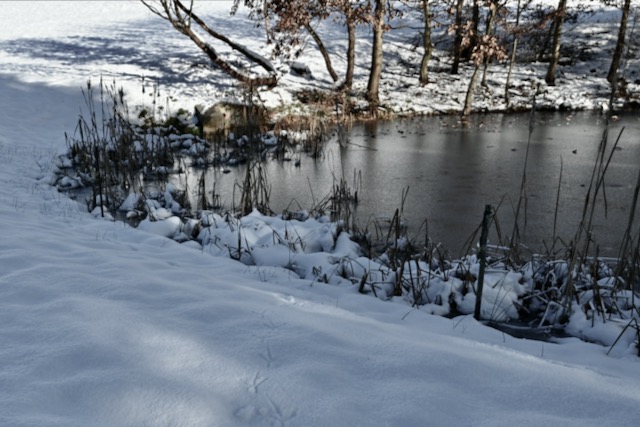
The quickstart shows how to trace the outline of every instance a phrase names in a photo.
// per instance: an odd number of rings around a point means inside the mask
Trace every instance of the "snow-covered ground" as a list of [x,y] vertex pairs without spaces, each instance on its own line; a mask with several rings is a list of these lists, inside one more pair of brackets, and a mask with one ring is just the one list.
[[[637,426],[640,397],[640,360],[631,344],[619,345],[607,356],[607,347],[567,338],[551,343],[515,339],[480,324],[469,316],[447,319],[412,308],[403,302],[389,302],[358,294],[356,285],[315,283],[274,265],[249,266],[121,223],[94,219],[83,204],[73,201],[50,186],[55,159],[65,151],[64,132],[72,133],[83,102],[80,89],[88,79],[113,79],[127,88],[131,103],[150,103],[148,92],[142,93],[142,75],[147,85],[159,80],[161,96],[171,96],[176,108],[234,91],[229,81],[201,70],[191,74],[193,60],[203,62],[192,46],[136,2],[3,2],[0,22],[0,324],[0,426],[179,426],[296,425],[509,426],[514,425]],[[217,17],[229,30],[249,27],[236,25],[242,16],[227,19],[221,11]],[[285,84],[271,95],[286,103],[291,95]],[[210,14],[229,8],[225,2],[205,2]],[[319,226],[314,245],[332,245]],[[267,227],[254,222],[255,238],[263,238]],[[315,74],[322,75],[320,63],[310,60]],[[303,86],[304,82],[288,76],[282,80]],[[275,251],[261,255],[273,259],[282,255]],[[339,242],[338,249],[348,251],[348,244]]]
[[[112,3],[108,2],[60,2],[56,5],[32,2],[5,2],[2,18],[11,24],[4,27],[0,46],[2,71],[18,75],[22,81],[40,81],[77,87],[80,80],[103,78],[125,88],[130,105],[151,105],[153,94],[158,94],[158,103],[172,111],[182,107],[190,111],[195,104],[210,105],[220,100],[239,101],[245,96],[232,79],[219,72],[212,72],[208,60],[192,42],[134,0]],[[620,15],[619,8],[603,6],[598,0],[580,1],[595,10],[577,22],[569,21],[564,26],[563,50],[574,58],[563,58],[558,69],[556,86],[547,86],[544,80],[547,64],[540,62],[517,63],[513,71],[511,89],[511,108],[530,107],[533,93],[539,89],[538,107],[574,109],[602,109],[609,101],[610,89],[605,77],[609,67]],[[472,70],[470,66],[462,66],[459,75],[449,75],[450,54],[441,50],[450,38],[439,20],[432,35],[436,49],[430,63],[430,83],[423,87],[418,84],[418,69],[422,50],[415,45],[421,23],[416,12],[409,12],[391,23],[395,29],[385,35],[386,58],[380,93],[383,108],[396,114],[425,114],[461,111]],[[301,90],[326,90],[333,86],[321,56],[311,39],[307,39],[302,57],[296,60],[309,67],[312,77],[295,75],[290,72],[290,61],[278,60],[273,62],[280,73],[278,87],[259,96],[267,107],[285,112],[294,111],[300,105],[294,93]],[[271,50],[265,43],[264,31],[249,21],[242,7],[237,15],[229,16],[232,1],[196,2],[196,11],[215,29],[268,58]],[[477,87],[473,108],[478,111],[504,111],[506,107],[503,97],[508,68],[507,63],[490,65],[486,88]],[[317,28],[328,48],[339,76],[343,78],[346,65],[346,32],[331,19]],[[358,26],[354,91],[362,95],[366,89],[371,46],[368,26]],[[631,97],[637,99],[640,88],[638,72],[637,43],[633,42],[621,65]],[[213,48],[232,59],[234,54],[226,45],[214,41]],[[637,38],[632,14],[628,31],[633,41]],[[519,54],[522,58],[532,56],[521,40]],[[541,0],[532,3],[555,7],[555,0]]]

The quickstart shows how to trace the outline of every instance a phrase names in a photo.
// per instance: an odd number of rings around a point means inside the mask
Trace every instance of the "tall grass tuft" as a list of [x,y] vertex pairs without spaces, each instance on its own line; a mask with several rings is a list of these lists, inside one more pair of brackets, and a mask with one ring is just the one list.
[[236,183],[234,187],[234,201],[235,199],[235,189],[238,188],[240,195],[240,204],[236,208],[239,214],[243,216],[249,214],[255,209],[266,215],[272,214],[273,212],[270,207],[269,202],[271,190],[265,170],[259,160],[251,160],[246,170],[245,177],[241,183]]

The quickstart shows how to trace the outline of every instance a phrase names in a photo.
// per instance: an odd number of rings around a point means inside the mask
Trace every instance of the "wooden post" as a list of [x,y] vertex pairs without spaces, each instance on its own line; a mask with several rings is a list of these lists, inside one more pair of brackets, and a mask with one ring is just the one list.
[[480,265],[477,281],[476,301],[475,306],[474,317],[476,320],[480,320],[481,306],[484,278],[486,259],[486,247],[488,235],[489,224],[492,213],[491,205],[485,205],[484,213],[481,232],[479,253],[478,253]]

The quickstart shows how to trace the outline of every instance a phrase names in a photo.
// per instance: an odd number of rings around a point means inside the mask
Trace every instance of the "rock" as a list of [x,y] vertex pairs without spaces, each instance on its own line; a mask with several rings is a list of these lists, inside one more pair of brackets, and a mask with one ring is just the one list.
[[309,79],[313,79],[313,76],[311,71],[309,67],[305,64],[301,62],[295,61],[290,64],[290,70],[291,74]]
[[197,126],[204,137],[221,136],[225,136],[233,131],[240,130],[249,130],[253,128],[260,128],[267,122],[267,110],[261,107],[220,102],[212,106],[205,110],[203,105],[196,105],[194,109],[194,116]]

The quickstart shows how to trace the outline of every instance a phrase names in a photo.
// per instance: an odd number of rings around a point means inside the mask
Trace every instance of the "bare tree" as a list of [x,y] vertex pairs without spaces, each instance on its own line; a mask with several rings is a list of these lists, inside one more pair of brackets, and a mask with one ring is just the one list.
[[500,43],[494,32],[494,27],[499,5],[498,0],[491,0],[488,5],[490,9],[485,34],[477,39],[477,43],[472,54],[472,59],[475,64],[475,68],[469,83],[465,99],[465,103],[462,112],[462,116],[466,116],[470,114],[473,95],[477,80],[478,73],[482,64],[487,64],[491,59],[504,60],[507,56],[503,46]]
[[[140,0],[151,12],[168,21],[178,31],[191,39],[207,56],[213,63],[226,73],[239,81],[252,87],[275,87],[277,83],[276,71],[269,61],[259,55],[211,28],[193,12],[193,0],[186,6],[179,0]],[[250,62],[258,65],[268,72],[268,76],[253,76],[221,57],[213,47],[208,43],[193,29],[193,23],[210,36],[224,43],[241,54]]]
[[625,0],[622,10],[622,14],[619,29],[617,41],[609,71],[608,72],[607,79],[611,84],[615,81],[621,61],[624,48],[628,18],[630,10],[631,0]]
[[350,14],[346,14],[346,24],[348,41],[347,52],[347,67],[344,81],[342,85],[342,89],[351,90],[353,85],[353,81],[355,70],[355,65],[356,27],[356,20],[352,18]]
[[432,54],[431,35],[431,18],[432,20],[430,9],[429,0],[422,0],[421,2],[424,26],[423,31],[422,39],[424,52],[421,61],[419,81],[421,85],[425,85],[429,82],[428,65]]
[[371,19],[373,34],[373,38],[370,70],[366,97],[369,103],[370,109],[373,115],[376,115],[378,106],[380,105],[379,94],[379,89],[383,64],[383,42],[384,34],[387,29],[385,21],[387,10],[387,0],[375,0],[375,9]]
[[324,60],[327,71],[335,83],[339,78],[333,66],[330,54],[319,34],[315,29],[317,22],[321,22],[331,17],[337,22],[342,22],[347,31],[347,66],[344,80],[338,88],[350,90],[353,83],[355,64],[356,26],[370,20],[371,8],[370,0],[234,0],[234,11],[242,4],[251,10],[251,17],[259,23],[264,22],[268,40],[274,43],[273,55],[283,57],[296,56],[301,53],[300,47],[304,45],[303,33],[309,34],[316,44]]
[[455,34],[453,50],[454,49],[453,56],[454,54],[451,71],[451,74],[458,74],[459,70],[459,66],[461,59],[462,52],[463,32],[463,12],[464,0],[456,0],[455,16],[454,21],[453,27]]
[[340,89],[351,90],[353,83],[354,74],[355,70],[356,26],[366,22],[371,13],[372,7],[370,1],[334,0],[329,0],[329,6],[342,17],[347,30],[347,37],[348,41],[347,50],[347,67],[344,80]]
[[[502,3],[498,0],[488,0],[484,3],[489,6],[490,11],[487,19],[486,28],[486,35],[493,36],[496,32],[495,28],[497,27],[501,12],[504,12],[506,1]],[[483,63],[483,73],[481,85],[486,87],[487,85],[486,80],[489,63],[494,59],[494,55],[485,55]],[[474,49],[478,43],[477,39],[471,42],[475,42]]]
[[508,107],[510,102],[509,91],[512,72],[514,64],[516,60],[516,55],[518,44],[519,38],[520,24],[520,20],[521,14],[523,9],[521,0],[517,0],[515,23],[512,27],[513,40],[512,45],[511,54],[509,59],[509,63],[507,76],[505,86],[505,94],[504,92],[505,103]]
[[383,35],[390,28],[386,21],[400,12],[389,5],[389,0],[234,0],[234,9],[241,3],[253,10],[254,18],[265,19],[269,22],[272,33],[268,39],[275,40],[274,54],[279,56],[289,54],[288,50],[303,44],[300,35],[303,30],[311,35],[323,55],[327,69],[334,82],[339,79],[333,68],[328,50],[324,46],[320,37],[311,22],[325,20],[331,16],[338,20],[343,20],[347,30],[348,43],[347,52],[347,67],[345,81],[337,88],[350,90],[353,82],[355,63],[356,26],[363,23],[369,23],[372,28],[373,38],[371,60],[366,96],[371,106],[371,110],[375,112],[379,104],[379,88],[383,64]]
[[323,57],[327,70],[331,77],[334,82],[338,82],[339,78],[336,72],[333,67],[328,51],[325,46],[322,40],[318,34],[311,25],[310,23],[306,23],[304,27],[314,40]]
[[559,3],[555,13],[553,24],[553,33],[552,52],[550,61],[545,80],[548,85],[555,85],[555,75],[560,56],[560,52],[562,29],[566,15],[566,10],[567,0],[559,0]]
[[[333,65],[328,51],[320,36],[315,30],[313,20],[325,20],[330,13],[327,7],[327,0],[260,0],[263,16],[273,15],[275,19],[275,24],[266,29],[269,39],[275,42],[273,55],[280,56],[289,56],[291,52],[303,44],[301,37],[303,32],[308,33],[316,44],[323,58],[327,71],[334,82],[339,79]],[[245,0],[245,6],[255,7],[256,0]],[[296,57],[301,51],[297,51],[292,54]]]
[[[474,50],[479,41],[478,39],[479,35],[480,19],[480,4],[481,0],[473,0],[472,5],[472,10],[471,19],[469,25],[471,38],[470,39],[467,47],[463,51],[461,56],[465,59],[469,59],[473,53]],[[489,0],[482,0],[484,4]]]

